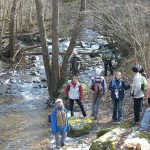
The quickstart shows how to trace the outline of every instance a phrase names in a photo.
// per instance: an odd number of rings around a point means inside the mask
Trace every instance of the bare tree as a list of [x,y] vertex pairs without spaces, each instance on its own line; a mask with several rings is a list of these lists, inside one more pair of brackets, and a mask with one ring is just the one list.
[[79,15],[75,25],[72,32],[70,43],[65,55],[64,58],[61,72],[61,76],[60,85],[64,83],[66,79],[67,74],[68,62],[69,58],[71,55],[74,48],[75,48],[77,39],[82,28],[83,23],[85,15],[86,5],[86,0],[81,0],[80,14]]
[[43,56],[43,60],[46,74],[48,87],[49,95],[51,95],[51,91],[50,87],[51,89],[50,80],[50,63],[48,49],[46,39],[46,33],[44,23],[44,18],[43,13],[42,4],[41,0],[35,0],[36,7],[37,17],[38,24],[40,36],[42,49]]
[[15,20],[16,10],[16,6],[17,0],[13,0],[11,10],[10,16],[9,31],[9,57],[12,58],[14,54],[15,39]]
[[59,70],[58,61],[59,50],[58,41],[58,34],[59,30],[58,32],[59,20],[59,5],[58,0],[53,0],[53,5],[52,20],[52,61],[51,76],[51,94],[53,98],[53,93],[54,95],[57,91],[59,74],[58,70],[59,72],[58,68]]

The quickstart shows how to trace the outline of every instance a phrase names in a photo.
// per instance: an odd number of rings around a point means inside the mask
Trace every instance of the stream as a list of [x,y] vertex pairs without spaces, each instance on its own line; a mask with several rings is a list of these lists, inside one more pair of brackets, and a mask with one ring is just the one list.
[[41,80],[42,74],[44,77],[44,69],[42,63],[42,57],[37,57],[36,63],[38,67],[35,67],[39,74],[36,76],[31,75],[31,72],[36,69],[34,68],[25,72],[5,72],[1,73],[0,84],[1,84],[0,91],[0,147],[1,150],[13,150],[20,149],[22,150],[33,149],[34,146],[44,138],[48,138],[50,134],[49,133],[49,125],[47,119],[49,113],[49,109],[47,107],[46,102],[48,98],[48,94],[47,89],[43,82]]

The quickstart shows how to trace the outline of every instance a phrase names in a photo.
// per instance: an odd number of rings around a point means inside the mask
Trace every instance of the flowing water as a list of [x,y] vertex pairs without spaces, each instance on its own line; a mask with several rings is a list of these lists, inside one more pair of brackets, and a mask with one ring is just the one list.
[[42,63],[41,57],[36,57],[38,58],[36,62],[38,67],[37,68],[39,75],[35,76],[30,75],[31,70],[24,72],[10,72],[5,73],[5,72],[1,73],[0,80],[1,85],[0,90],[0,150],[21,150],[34,149],[34,146],[45,138],[47,138],[50,136],[48,120],[49,109],[47,108],[46,101],[48,99],[48,95],[47,88],[41,88],[41,76],[44,76],[44,71]]

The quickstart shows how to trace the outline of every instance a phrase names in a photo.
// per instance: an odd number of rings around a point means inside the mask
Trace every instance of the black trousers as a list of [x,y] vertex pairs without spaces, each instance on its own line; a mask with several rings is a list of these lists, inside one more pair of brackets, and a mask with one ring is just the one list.
[[112,61],[105,61],[104,63],[105,75],[106,77],[107,75],[108,66],[109,66],[111,74],[112,76],[113,74]]
[[69,99],[70,106],[71,116],[74,116],[74,110],[73,109],[74,105],[74,101],[76,101],[80,108],[84,117],[86,117],[86,113],[84,109],[84,107],[81,101],[82,100],[77,99],[73,100],[74,99]]
[[134,120],[135,122],[139,122],[140,120],[140,114],[142,106],[142,102],[143,98],[134,98]]
[[148,98],[148,103],[150,107],[150,98]]

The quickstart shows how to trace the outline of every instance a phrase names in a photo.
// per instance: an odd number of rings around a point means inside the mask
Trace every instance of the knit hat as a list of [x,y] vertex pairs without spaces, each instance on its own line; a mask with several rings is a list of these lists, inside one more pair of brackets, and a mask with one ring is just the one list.
[[57,99],[55,102],[55,104],[61,102],[62,103],[63,102],[62,99]]
[[100,68],[96,68],[95,70],[95,74],[96,76],[100,76],[102,71]]

